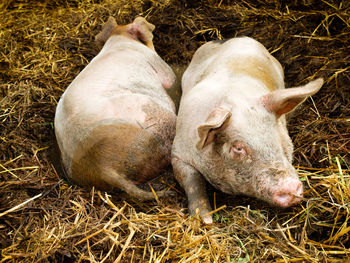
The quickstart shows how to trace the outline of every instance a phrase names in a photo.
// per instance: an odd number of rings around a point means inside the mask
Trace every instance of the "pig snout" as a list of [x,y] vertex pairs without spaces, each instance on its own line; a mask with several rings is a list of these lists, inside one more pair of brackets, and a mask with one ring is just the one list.
[[273,195],[272,199],[275,204],[281,207],[282,207],[286,208],[291,206],[300,202],[302,197],[303,191],[303,185],[301,181],[297,180],[285,180],[280,184],[279,188]]

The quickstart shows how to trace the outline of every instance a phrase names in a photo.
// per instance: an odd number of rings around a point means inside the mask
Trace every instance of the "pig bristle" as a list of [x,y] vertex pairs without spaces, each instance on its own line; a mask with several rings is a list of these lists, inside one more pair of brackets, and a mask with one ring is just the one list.
[[[8,0],[0,2],[0,232],[1,262],[281,262],[348,262],[350,255],[349,221],[350,215],[350,112],[349,63],[350,22],[349,0],[307,1],[279,1],[275,0],[225,1],[138,0],[52,1]],[[55,162],[53,122],[56,104],[65,88],[99,51],[93,38],[111,15],[120,26],[131,23],[135,17],[142,16],[155,25],[154,40],[155,49],[167,63],[186,67],[197,47],[208,41],[246,35],[257,39],[276,57],[284,68],[286,87],[302,85],[321,76],[326,82],[319,92],[289,115],[289,130],[295,146],[294,163],[305,186],[304,199],[299,205],[283,210],[248,197],[224,195],[207,186],[214,213],[214,225],[203,225],[198,217],[188,217],[186,198],[173,178],[171,170],[164,171],[165,175],[150,184],[154,191],[170,188],[178,193],[171,198],[145,202],[131,199],[121,192],[106,193],[95,190],[88,190],[70,184],[62,178],[62,174]],[[150,192],[150,185],[139,185]]]

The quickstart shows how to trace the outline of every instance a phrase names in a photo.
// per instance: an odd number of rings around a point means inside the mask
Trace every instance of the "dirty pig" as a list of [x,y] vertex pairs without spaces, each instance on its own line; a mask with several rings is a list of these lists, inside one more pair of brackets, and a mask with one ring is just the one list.
[[[154,193],[140,189],[137,185],[158,176],[160,171],[171,163],[171,147],[175,132],[176,115],[174,103],[167,94],[166,89],[171,89],[176,80],[174,73],[170,67],[156,53],[152,42],[154,26],[141,17],[137,17],[132,23],[118,26],[114,18],[110,18],[101,31],[96,37],[96,41],[104,45],[98,55],[85,67],[64,92],[57,106],[54,124],[57,141],[60,152],[61,160],[66,175],[79,185],[89,187],[94,186],[102,190],[121,189],[131,196],[142,200],[154,199]],[[166,195],[167,191],[160,191],[156,193],[160,197]]]
[[204,223],[212,223],[212,216],[208,214],[211,210],[205,187],[205,180],[227,194],[243,194],[261,199],[271,204],[283,207],[288,207],[299,202],[303,192],[303,186],[292,164],[293,145],[287,131],[285,115],[311,95],[315,94],[321,87],[324,81],[320,78],[310,82],[304,86],[285,89],[283,69],[279,62],[270,54],[262,44],[249,37],[241,37],[223,41],[214,41],[206,43],[196,51],[190,64],[182,77],[182,93],[176,128],[176,134],[172,150],[172,161],[175,177],[186,192],[190,214],[195,214],[197,208]]

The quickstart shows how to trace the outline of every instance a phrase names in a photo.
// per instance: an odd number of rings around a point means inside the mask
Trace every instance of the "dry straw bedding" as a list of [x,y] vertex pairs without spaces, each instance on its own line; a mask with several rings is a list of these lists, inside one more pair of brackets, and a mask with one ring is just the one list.
[[[308,0],[195,1],[175,0],[96,1],[58,0],[50,1],[8,0],[0,2],[0,234],[1,262],[346,262],[350,255],[350,204],[350,155],[350,98],[349,75],[350,14],[349,1],[324,0],[320,1]],[[129,22],[137,15],[143,15],[156,26],[154,44],[159,54],[177,70],[187,65],[196,49],[206,41],[242,35],[251,36],[262,42],[284,66],[287,86],[299,85],[317,76],[325,77],[326,83],[322,90],[290,116],[289,127],[295,146],[295,164],[306,187],[305,199],[301,204],[286,210],[279,210],[259,201],[245,197],[228,197],[209,187],[213,204],[216,209],[214,225],[204,226],[198,219],[187,217],[185,196],[168,171],[158,184],[176,189],[177,195],[168,199],[143,203],[133,200],[118,192],[107,193],[83,189],[64,181],[51,153],[54,149],[53,122],[55,107],[60,96],[72,80],[99,51],[92,39],[111,14],[121,24]]]

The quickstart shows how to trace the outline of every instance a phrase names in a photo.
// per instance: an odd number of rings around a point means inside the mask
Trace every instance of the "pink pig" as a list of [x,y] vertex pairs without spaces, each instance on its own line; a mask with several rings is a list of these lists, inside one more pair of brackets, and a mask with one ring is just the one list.
[[286,127],[285,113],[289,112],[311,95],[315,94],[322,87],[323,79],[317,79],[301,87],[285,89],[283,69],[278,61],[267,51],[263,45],[251,38],[241,37],[223,41],[213,41],[205,44],[197,50],[182,79],[182,96],[177,121],[176,134],[172,150],[172,161],[175,177],[186,192],[190,213],[195,214],[198,208],[204,223],[212,223],[212,216],[208,214],[211,210],[205,188],[205,180],[227,194],[243,194],[261,199],[281,207],[289,207],[299,202],[303,192],[303,186],[292,164],[293,146]]
[[[122,189],[130,195],[142,200],[154,198],[154,194],[136,187],[138,183],[144,182],[158,175],[163,168],[170,164],[171,158],[171,147],[175,132],[175,125],[176,119],[174,103],[167,94],[165,89],[172,88],[176,79],[172,70],[158,55],[155,51],[152,43],[154,26],[141,17],[137,17],[132,24],[122,26],[118,25],[114,19],[110,18],[96,38],[98,42],[104,43],[102,50],[73,81],[65,91],[57,106],[55,118],[55,132],[61,156],[61,160],[67,176],[80,185],[108,190],[114,188]],[[163,196],[166,191],[158,192],[158,196]]]

